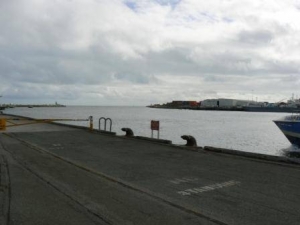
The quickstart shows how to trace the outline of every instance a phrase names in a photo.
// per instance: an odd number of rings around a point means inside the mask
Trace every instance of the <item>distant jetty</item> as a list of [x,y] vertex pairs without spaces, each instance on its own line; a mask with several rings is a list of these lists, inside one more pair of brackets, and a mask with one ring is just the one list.
[[66,107],[66,105],[58,104],[57,102],[54,104],[2,104],[0,107],[2,109],[8,108],[23,107],[31,108],[38,107]]
[[154,108],[175,109],[205,110],[226,111],[237,111],[258,112],[277,112],[296,113],[300,113],[300,99],[292,99],[287,102],[279,102],[275,103],[263,102],[251,101],[247,100],[229,99],[220,98],[218,99],[208,99],[201,101],[184,101],[178,100],[162,104],[153,104],[146,107]]

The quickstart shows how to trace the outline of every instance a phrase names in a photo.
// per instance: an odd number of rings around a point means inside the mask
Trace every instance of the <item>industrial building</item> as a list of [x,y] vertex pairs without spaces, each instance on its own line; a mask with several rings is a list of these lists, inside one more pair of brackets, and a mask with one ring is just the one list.
[[251,105],[256,105],[260,104],[257,102],[246,100],[228,99],[222,98],[218,98],[220,99],[208,99],[201,101],[201,108],[204,107],[217,107],[228,108],[237,107],[235,108],[243,107]]

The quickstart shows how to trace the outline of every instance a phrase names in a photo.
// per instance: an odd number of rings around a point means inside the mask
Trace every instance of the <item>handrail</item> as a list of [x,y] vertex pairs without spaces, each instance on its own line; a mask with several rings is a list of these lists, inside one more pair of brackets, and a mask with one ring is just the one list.
[[[90,121],[90,130],[93,130],[93,117],[91,116],[87,119],[61,119],[56,118],[48,119],[43,119],[25,118],[1,118],[1,123],[0,130],[5,130],[7,126],[8,127],[13,127],[18,126],[35,124],[40,123],[51,123],[57,121]],[[21,123],[17,123],[12,121],[21,121]],[[6,126],[6,121],[9,124],[7,125]]]
[[99,119],[99,130],[101,130],[101,121],[104,120],[104,131],[106,131],[107,120],[108,121],[110,122],[110,131],[109,129],[110,133],[112,129],[112,122],[111,118],[108,118],[102,117],[100,118]]

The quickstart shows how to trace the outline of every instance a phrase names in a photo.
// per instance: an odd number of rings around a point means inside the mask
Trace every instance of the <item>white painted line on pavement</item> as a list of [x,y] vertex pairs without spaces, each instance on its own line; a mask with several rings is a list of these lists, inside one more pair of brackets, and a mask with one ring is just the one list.
[[174,184],[186,183],[196,181],[198,180],[198,178],[192,177],[186,177],[182,178],[177,178],[173,180],[170,180],[168,181]]
[[219,189],[236,185],[239,185],[241,182],[233,180],[231,181],[220,183],[218,183],[202,187],[198,188],[187,189],[183,191],[178,191],[177,193],[184,196],[189,195],[196,194],[204,192],[211,191],[218,189]]

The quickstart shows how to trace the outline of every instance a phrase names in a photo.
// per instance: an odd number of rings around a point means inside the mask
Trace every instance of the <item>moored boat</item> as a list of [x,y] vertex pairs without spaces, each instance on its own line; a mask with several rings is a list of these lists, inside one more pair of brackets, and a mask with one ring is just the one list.
[[275,120],[273,121],[279,128],[291,143],[294,145],[300,146],[300,114],[292,114],[294,115],[286,116],[284,119],[280,120]]

